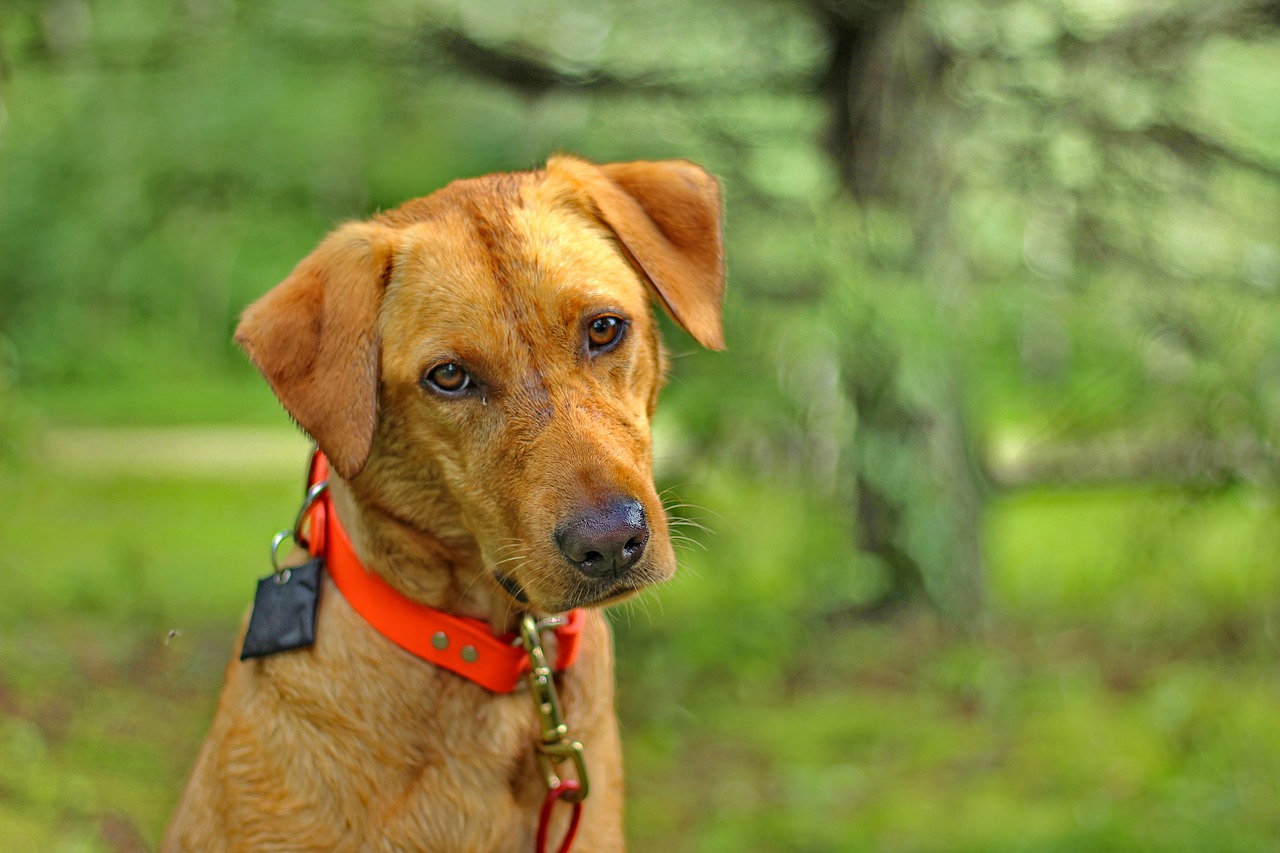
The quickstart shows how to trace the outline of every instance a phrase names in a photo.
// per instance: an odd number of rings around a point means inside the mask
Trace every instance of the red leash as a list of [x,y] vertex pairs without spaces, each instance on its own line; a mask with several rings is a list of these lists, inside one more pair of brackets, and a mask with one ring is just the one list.
[[[541,809],[535,849],[536,853],[546,853],[546,847],[550,818],[553,807],[560,798],[566,794],[579,792],[580,788],[578,782],[570,779],[561,780],[560,786],[549,789]],[[582,800],[569,802],[573,809],[568,830],[557,853],[567,853],[576,836],[581,816]]]

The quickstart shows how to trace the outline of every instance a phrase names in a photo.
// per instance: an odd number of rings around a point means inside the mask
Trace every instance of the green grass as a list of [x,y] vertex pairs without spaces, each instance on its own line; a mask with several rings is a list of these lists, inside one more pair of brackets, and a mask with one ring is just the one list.
[[213,691],[231,643],[227,624],[212,630],[189,629],[171,639],[165,631],[137,622],[71,617],[5,627],[0,652],[0,750],[6,757],[0,768],[0,847],[6,850],[90,850],[137,849],[118,844],[122,836],[155,845],[213,710]]
[[1131,680],[1130,661],[1115,658],[1102,648],[1040,641],[1022,634],[959,641],[919,623],[861,628],[834,646],[826,684],[787,695],[692,696],[675,748],[643,730],[630,744],[634,822],[654,834],[645,849],[754,850],[1260,850],[1271,849],[1280,835],[1274,804],[1279,796],[1280,738],[1271,722],[1280,707],[1280,686],[1264,676],[1267,664],[1208,653],[1195,660],[1146,660],[1139,678]]
[[200,480],[81,477],[30,472],[11,488],[0,491],[0,569],[7,581],[7,594],[0,598],[0,624],[8,625],[72,613],[154,624],[226,623],[243,609],[257,577],[269,572],[268,547],[272,533],[291,522],[300,489],[301,473],[290,480],[234,482]]
[[[1068,851],[1085,850],[1264,851],[1280,843],[1280,681],[1275,680],[1277,509],[1267,497],[1236,490],[1197,496],[1147,489],[1027,493],[996,500],[987,520],[992,615],[986,628],[965,635],[917,612],[887,621],[822,626],[811,617],[831,595],[843,540],[839,520],[816,515],[799,490],[721,474],[683,491],[720,514],[708,551],[688,552],[684,577],[646,607],[618,613],[620,698],[628,765],[629,835],[636,850]],[[295,476],[262,476],[251,481],[181,477],[145,469],[125,478],[51,465],[8,470],[0,501],[0,559],[7,586],[0,610],[0,849],[109,850],[156,843],[209,719],[238,620],[265,565],[265,542],[292,512],[299,488]]]
[[1280,503],[1275,495],[1244,489],[1197,494],[1157,488],[1117,488],[1086,491],[1026,493],[1003,500],[989,516],[987,530],[992,586],[998,606],[1040,626],[1088,623],[1101,632],[1192,638],[1226,628],[1239,619],[1274,621],[1280,614],[1270,605],[1280,591]]
[[127,382],[84,382],[77,384],[53,384],[23,388],[23,397],[33,410],[38,410],[47,419],[62,425],[114,426],[119,425],[201,425],[213,423],[244,425],[276,425],[286,420],[286,415],[266,384],[247,364],[236,363],[236,370],[201,371],[179,378],[163,375],[158,378],[136,370]]

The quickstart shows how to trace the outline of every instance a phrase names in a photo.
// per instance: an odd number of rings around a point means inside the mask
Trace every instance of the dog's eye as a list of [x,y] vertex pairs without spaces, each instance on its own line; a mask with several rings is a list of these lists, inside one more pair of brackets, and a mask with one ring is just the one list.
[[590,349],[599,351],[609,348],[618,341],[625,327],[624,321],[620,317],[613,315],[603,315],[593,319],[588,326],[587,335]]
[[461,365],[455,362],[446,362],[432,368],[424,374],[423,381],[440,391],[452,394],[465,390],[471,383],[471,378]]

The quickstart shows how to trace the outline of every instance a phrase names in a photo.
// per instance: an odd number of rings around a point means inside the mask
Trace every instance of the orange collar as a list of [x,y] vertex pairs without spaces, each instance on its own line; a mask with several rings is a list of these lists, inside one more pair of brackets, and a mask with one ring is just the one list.
[[[529,669],[529,659],[524,649],[514,644],[517,634],[494,636],[485,621],[448,614],[405,597],[378,575],[363,567],[332,505],[327,490],[305,511],[309,525],[306,546],[313,555],[323,558],[328,573],[348,603],[379,633],[415,656],[467,678],[496,693],[513,693]],[[565,614],[565,622],[553,630],[559,643],[555,670],[567,670],[576,657],[586,614],[579,608]],[[312,458],[307,489],[328,479],[328,461],[317,449]]]

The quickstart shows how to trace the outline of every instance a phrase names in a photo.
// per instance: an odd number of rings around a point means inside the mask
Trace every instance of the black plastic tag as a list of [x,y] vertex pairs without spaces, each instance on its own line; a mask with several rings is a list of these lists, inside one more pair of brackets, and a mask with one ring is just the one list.
[[273,574],[259,580],[248,627],[241,650],[240,661],[308,647],[314,644],[317,609],[323,560],[316,558],[300,566],[289,569],[285,581]]

